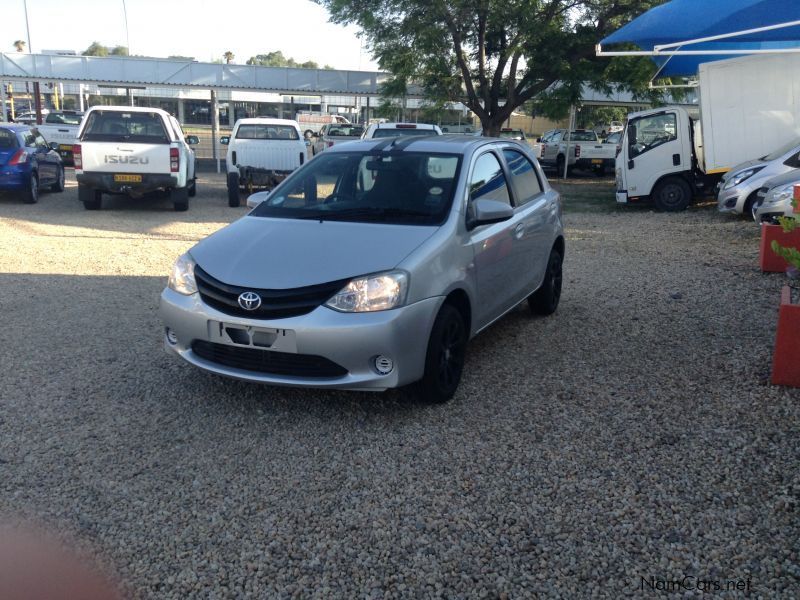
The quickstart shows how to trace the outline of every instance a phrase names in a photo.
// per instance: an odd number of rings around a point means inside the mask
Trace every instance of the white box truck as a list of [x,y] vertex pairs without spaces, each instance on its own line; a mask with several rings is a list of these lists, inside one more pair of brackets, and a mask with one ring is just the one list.
[[800,137],[800,53],[750,56],[701,64],[699,73],[700,121],[692,119],[686,109],[679,107],[664,107],[628,115],[621,151],[616,160],[616,198],[621,204],[651,199],[658,209],[668,211],[684,210],[691,202],[693,197],[712,190],[724,173],[743,162],[763,156]]

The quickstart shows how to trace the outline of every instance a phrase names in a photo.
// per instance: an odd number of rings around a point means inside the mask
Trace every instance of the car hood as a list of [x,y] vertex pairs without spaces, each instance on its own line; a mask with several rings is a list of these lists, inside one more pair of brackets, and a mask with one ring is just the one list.
[[755,159],[748,161],[744,162],[733,167],[723,175],[722,180],[726,181],[739,172],[748,168],[753,167],[761,166],[765,166],[769,163],[759,159]]
[[233,285],[266,289],[286,289],[319,284],[395,268],[399,263],[437,230],[438,226],[417,226],[272,218],[247,216],[206,238],[191,249],[190,254],[201,268],[218,280]]
[[791,169],[790,171],[774,177],[768,180],[764,185],[766,187],[771,189],[793,183],[800,183],[800,169]]

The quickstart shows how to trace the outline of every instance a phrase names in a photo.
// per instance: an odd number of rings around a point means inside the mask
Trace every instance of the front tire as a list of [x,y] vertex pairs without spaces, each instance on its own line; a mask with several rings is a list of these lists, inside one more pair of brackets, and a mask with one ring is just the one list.
[[549,256],[544,279],[539,289],[528,297],[529,307],[533,313],[544,316],[553,314],[557,309],[560,299],[562,287],[563,273],[563,258],[560,252],[554,247]]
[[685,210],[691,202],[692,198],[691,188],[688,183],[684,179],[676,177],[670,177],[660,182],[654,190],[653,197],[656,209],[665,212],[677,212]]
[[229,207],[240,207],[239,175],[236,173],[228,173],[227,178],[228,201]]
[[417,383],[418,395],[422,400],[432,403],[443,403],[452,398],[459,384],[463,370],[468,334],[464,319],[459,311],[450,304],[443,304],[435,320],[428,343],[423,378]]
[[99,190],[92,189],[87,186],[79,184],[78,195],[86,210],[98,210],[101,208],[102,194]]
[[745,217],[752,217],[755,222],[756,218],[756,213],[758,198],[758,190],[756,190],[748,197],[744,204],[743,209],[742,215]]
[[36,173],[32,171],[30,178],[27,189],[24,190],[23,195],[23,199],[25,203],[29,204],[33,204],[38,202],[39,194],[38,177]]

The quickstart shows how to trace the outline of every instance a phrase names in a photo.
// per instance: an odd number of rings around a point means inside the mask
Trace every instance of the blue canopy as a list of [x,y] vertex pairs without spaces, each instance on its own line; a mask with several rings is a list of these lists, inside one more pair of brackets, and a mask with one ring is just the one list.
[[[673,0],[648,11],[600,42],[601,46],[623,43],[631,43],[646,51],[658,50],[655,46],[671,44],[716,36],[728,36],[734,33],[800,21],[800,0]],[[788,26],[670,48],[665,51],[703,51],[704,55],[654,55],[653,59],[661,68],[658,76],[696,75],[700,63],[731,58],[731,54],[715,54],[715,51],[727,51],[770,50],[800,47],[800,23]]]

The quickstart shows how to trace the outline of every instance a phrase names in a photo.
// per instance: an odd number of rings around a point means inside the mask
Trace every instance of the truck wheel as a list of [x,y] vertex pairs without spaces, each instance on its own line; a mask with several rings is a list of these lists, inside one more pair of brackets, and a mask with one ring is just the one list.
[[191,182],[187,189],[188,189],[188,196],[191,197],[195,197],[197,192],[196,183],[196,178],[191,181]]
[[684,179],[677,177],[670,177],[660,182],[656,187],[653,193],[653,197],[656,209],[661,211],[670,212],[676,212],[685,210],[691,202],[692,198],[691,189],[689,185]]
[[228,173],[227,178],[228,199],[229,207],[240,207],[239,177],[237,173]]
[[65,175],[63,166],[60,166],[58,170],[56,182],[50,186],[50,191],[58,193],[63,192],[65,188]]
[[79,184],[78,195],[79,199],[83,204],[86,210],[98,210],[101,208],[102,194],[99,190],[92,189],[87,186]]
[[176,188],[171,190],[170,194],[170,198],[173,203],[174,210],[178,212],[183,212],[188,210],[188,200],[189,192],[188,188]]
[[[563,177],[564,171],[564,167],[565,159],[564,155],[559,155],[557,158],[556,165],[557,173],[557,177]],[[573,171],[573,167],[567,167],[567,175],[570,176]]]
[[32,204],[37,203],[38,201],[39,194],[38,177],[36,173],[32,171],[30,178],[28,186],[23,193],[23,199],[25,203]]

